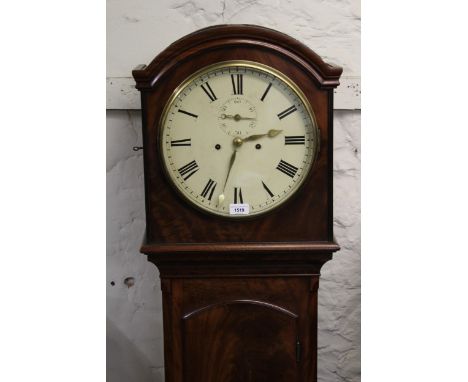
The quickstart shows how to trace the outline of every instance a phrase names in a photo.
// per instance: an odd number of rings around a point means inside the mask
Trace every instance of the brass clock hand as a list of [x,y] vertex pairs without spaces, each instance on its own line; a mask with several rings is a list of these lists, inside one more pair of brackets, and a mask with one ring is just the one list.
[[225,198],[225,197],[224,193],[227,182],[229,178],[230,173],[236,158],[237,152],[237,148],[236,148],[231,156],[227,174],[224,184],[222,193],[218,196],[218,205],[220,205],[224,202]]
[[241,137],[237,137],[233,139],[233,144],[235,148],[234,151],[231,156],[227,175],[224,184],[222,193],[218,196],[218,205],[222,204],[225,198],[224,191],[232,168],[236,158],[238,148],[242,145],[243,141]]
[[263,134],[252,135],[247,137],[243,139],[239,137],[234,138],[233,143],[235,147],[233,154],[231,156],[227,175],[224,184],[222,193],[218,197],[218,205],[222,204],[225,198],[224,191],[232,168],[236,158],[237,152],[237,148],[241,146],[244,142],[249,141],[256,140],[266,136],[271,138],[276,136],[283,131],[281,130],[270,129],[267,133]]
[[243,139],[243,142],[251,141],[259,139],[267,136],[271,138],[276,136],[282,132],[282,130],[278,130],[272,129],[265,134],[261,134],[253,135],[247,137]]

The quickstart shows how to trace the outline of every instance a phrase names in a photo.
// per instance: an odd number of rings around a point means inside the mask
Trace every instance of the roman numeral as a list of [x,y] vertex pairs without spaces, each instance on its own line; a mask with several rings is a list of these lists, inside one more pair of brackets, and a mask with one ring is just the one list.
[[261,98],[262,103],[263,102],[270,89],[272,85],[272,83],[269,83],[269,84]]
[[233,89],[233,94],[236,95],[240,94],[241,96],[243,93],[243,74],[236,74],[236,81],[233,74],[231,74],[231,77]]
[[234,204],[241,203],[242,205],[243,201],[243,198],[241,188],[234,188]]
[[285,136],[285,144],[288,145],[304,145],[305,143],[305,136]]
[[207,198],[208,193],[209,194],[208,199],[209,200],[211,201],[214,191],[216,187],[217,183],[211,179],[210,178],[206,185],[201,194],[202,197]]
[[184,181],[188,179],[195,173],[199,170],[199,169],[198,165],[195,160],[194,160],[178,169],[178,171],[183,178]]
[[171,145],[172,147],[183,146],[191,146],[191,139],[189,138],[187,139],[175,140],[171,140]]
[[275,168],[292,178],[295,176],[298,170],[298,168],[281,159],[277,167]]
[[181,109],[179,109],[178,112],[181,113],[182,113],[195,118],[199,118],[197,117],[199,116],[192,113],[185,111]]
[[262,180],[263,189],[264,188],[270,196],[271,197],[275,196],[274,195],[271,191]]
[[280,120],[284,118],[297,110],[296,106],[294,105],[292,106],[278,114],[277,115]]
[[212,102],[216,100],[217,100],[217,98],[210,86],[208,82],[205,83],[206,87],[206,89],[203,84],[201,86],[204,91],[208,97],[209,97]]

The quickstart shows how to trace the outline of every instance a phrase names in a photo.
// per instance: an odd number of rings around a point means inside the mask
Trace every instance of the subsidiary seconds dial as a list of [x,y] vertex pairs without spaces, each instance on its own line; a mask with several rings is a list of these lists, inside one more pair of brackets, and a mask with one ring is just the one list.
[[[264,65],[246,61],[229,61],[210,66],[194,74],[180,85],[166,105],[161,122],[161,147],[164,166],[168,177],[175,187],[189,203],[209,213],[234,218],[256,215],[270,211],[285,202],[298,190],[311,168],[317,153],[318,135],[314,114],[298,86],[281,73]],[[243,205],[248,214],[238,215],[234,206]]]

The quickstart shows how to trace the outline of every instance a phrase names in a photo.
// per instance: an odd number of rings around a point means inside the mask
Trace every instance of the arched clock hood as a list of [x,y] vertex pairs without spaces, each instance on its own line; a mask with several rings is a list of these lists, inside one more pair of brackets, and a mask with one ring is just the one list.
[[220,25],[208,27],[189,34],[176,41],[155,57],[148,66],[142,65],[138,67],[132,72],[137,84],[136,89],[145,90],[153,88],[160,78],[172,67],[195,56],[226,47],[233,49],[247,46],[284,55],[288,57],[311,74],[321,89],[336,88],[339,84],[339,79],[342,73],[342,68],[325,62],[322,58],[311,49],[297,40],[285,34],[272,29],[253,25],[231,25]]

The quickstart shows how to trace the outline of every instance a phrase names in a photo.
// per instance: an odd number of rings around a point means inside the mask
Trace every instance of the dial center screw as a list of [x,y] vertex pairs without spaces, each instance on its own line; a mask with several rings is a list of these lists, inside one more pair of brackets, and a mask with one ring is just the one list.
[[235,137],[233,141],[234,146],[239,147],[241,146],[243,142],[242,138],[238,137]]

